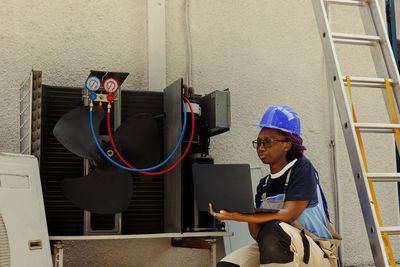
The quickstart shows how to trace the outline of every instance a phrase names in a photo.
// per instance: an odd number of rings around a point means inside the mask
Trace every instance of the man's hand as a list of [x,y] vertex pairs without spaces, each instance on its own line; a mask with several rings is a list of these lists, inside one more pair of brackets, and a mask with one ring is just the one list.
[[230,220],[239,221],[237,222],[243,221],[243,220],[246,215],[239,213],[234,212],[230,212],[222,210],[218,213],[214,211],[211,203],[209,203],[209,212],[212,216],[216,217],[220,220]]
[[250,214],[234,213],[221,210],[220,213],[217,213],[213,210],[211,202],[209,205],[209,213],[214,216],[221,220],[233,220],[241,222],[259,223],[257,224],[263,223],[274,220],[277,220],[285,222],[290,223],[298,218],[307,206],[309,201],[286,201],[282,209],[275,213],[262,213]]

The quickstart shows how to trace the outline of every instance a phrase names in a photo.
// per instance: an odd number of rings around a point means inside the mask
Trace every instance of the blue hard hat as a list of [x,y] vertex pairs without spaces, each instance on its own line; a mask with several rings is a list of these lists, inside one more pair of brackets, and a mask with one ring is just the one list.
[[264,128],[262,127],[277,129],[288,132],[296,134],[299,136],[301,135],[300,120],[297,114],[294,110],[289,107],[281,105],[273,105],[265,112],[259,124],[252,124],[260,128]]

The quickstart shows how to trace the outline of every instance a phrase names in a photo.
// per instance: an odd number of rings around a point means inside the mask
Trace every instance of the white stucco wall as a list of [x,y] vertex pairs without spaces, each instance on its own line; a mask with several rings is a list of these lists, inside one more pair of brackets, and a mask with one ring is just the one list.
[[[330,141],[329,103],[323,52],[312,8],[311,1],[266,1],[208,0],[198,1],[190,0],[189,5],[189,16],[192,45],[192,84],[199,93],[207,93],[217,89],[230,88],[232,108],[232,130],[212,139],[211,152],[217,163],[250,163],[252,167],[263,167],[251,145],[259,130],[250,125],[258,121],[267,107],[273,104],[289,105],[297,111],[302,120],[303,136],[307,149],[306,156],[310,158],[320,173],[321,181],[333,214],[334,201]],[[43,83],[52,85],[81,86],[91,69],[131,72],[122,88],[147,90],[147,68],[146,0],[88,1],[3,0],[0,10],[0,57],[3,63],[0,68],[0,105],[4,108],[0,115],[0,151],[18,152],[18,86],[32,68],[43,71]],[[338,176],[340,187],[343,228],[343,260],[346,265],[362,265],[373,263],[362,219],[346,149],[340,129],[336,129],[338,156]],[[187,77],[187,44],[184,14],[185,0],[167,0],[166,5],[167,84],[181,77]],[[134,258],[142,256],[137,248],[138,241],[126,241],[124,245],[132,248],[130,255],[122,255],[116,244],[98,243],[100,250],[93,251],[87,244],[71,243],[73,253],[66,255],[73,258],[80,257],[85,258],[85,262],[103,252],[109,254],[110,266],[126,265],[141,266]],[[395,167],[393,141],[382,142],[380,137],[366,140],[367,150],[373,155],[367,159],[371,169],[376,168],[381,170]],[[384,224],[399,225],[399,221],[396,188],[392,185],[377,188],[378,201],[383,207]],[[365,50],[350,52],[351,58],[345,59],[344,73],[356,68],[356,73],[374,74],[370,61],[362,54]],[[376,122],[376,92],[353,92],[361,101],[357,110],[367,122],[371,115]],[[332,10],[332,17],[338,21],[334,26],[350,33],[353,15],[347,7],[345,10]],[[395,255],[400,255],[399,238],[391,238],[394,242]],[[147,241],[158,247],[160,241]],[[204,254],[196,254],[200,263]],[[341,48],[339,54],[347,52]]]

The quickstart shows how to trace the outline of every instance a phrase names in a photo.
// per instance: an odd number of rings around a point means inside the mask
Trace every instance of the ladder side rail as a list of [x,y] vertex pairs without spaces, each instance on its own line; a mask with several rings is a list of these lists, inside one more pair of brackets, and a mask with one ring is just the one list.
[[[382,23],[381,15],[377,1],[373,2],[371,0],[366,8],[360,8],[360,14],[362,21],[366,34],[374,35],[378,37],[380,40],[375,47],[371,47],[370,50],[371,54],[374,64],[377,75],[382,81],[382,77],[389,78],[391,84],[396,84],[399,80],[391,76],[392,71],[390,71],[390,62],[386,59],[390,57],[388,57],[388,53],[392,52],[391,47],[385,47],[385,44],[388,44],[388,40],[385,28]],[[383,85],[382,88],[382,96],[386,107],[388,120],[390,123],[392,122],[391,109],[387,91]],[[397,106],[397,100],[395,97],[394,102],[396,103],[395,107],[395,111],[396,117],[399,117],[399,110]]]
[[[389,76],[393,81],[391,84],[395,113],[398,121],[396,122],[398,123],[400,119],[400,79],[398,69],[389,38],[387,33],[386,26],[382,18],[382,14],[377,0],[372,0],[370,3],[370,14],[374,22],[375,27],[378,35],[383,39],[380,45],[383,56]],[[388,113],[389,119],[391,119],[391,114],[388,96],[386,90],[383,90],[383,94],[385,98],[385,102]],[[397,149],[398,153],[400,153],[400,145],[396,137],[395,140],[395,145]],[[382,229],[382,227],[379,228]]]
[[385,25],[386,25],[383,20],[382,17],[379,5],[377,0],[370,0],[370,9],[372,17],[377,33],[382,39],[381,43],[381,47],[383,55],[387,68],[388,73],[390,78],[394,81],[394,84],[399,84],[400,79],[397,66],[390,43],[390,42]]
[[[378,77],[382,77],[389,78],[392,89],[388,90],[383,89],[382,94],[385,104],[388,118],[391,123],[398,123],[394,118],[399,118],[399,101],[394,92],[399,90],[394,89],[399,83],[399,77],[391,46],[386,29],[386,25],[383,21],[378,0],[370,0],[369,3],[368,8],[360,8],[360,13],[365,31],[366,34],[372,34],[377,36],[380,40],[377,46],[370,48],[374,63],[376,72]],[[388,235],[383,229],[382,221],[380,218],[380,212],[377,206],[375,210],[379,225],[378,229],[378,233],[384,241],[391,266],[395,266],[393,255]],[[400,142],[397,137],[394,144],[399,151]],[[374,189],[372,183],[370,183],[371,189],[372,194]],[[393,108],[394,114],[391,112]],[[371,179],[372,181],[376,181],[375,179]],[[376,201],[375,198],[372,199]]]
[[[394,99],[394,103],[395,113],[398,120],[400,119],[400,109],[399,105],[400,101],[400,77],[398,71],[397,65],[394,57],[390,42],[384,22],[382,18],[382,14],[377,0],[370,0],[370,10],[371,14],[377,33],[382,39],[380,45],[384,61],[386,65],[386,69],[388,73],[388,78],[392,79],[394,83],[391,83],[392,91]],[[388,96],[385,90],[385,102],[387,107],[389,119],[391,119],[391,115],[390,108],[388,101]],[[397,148],[400,153],[400,144],[397,144]]]
[[351,165],[362,210],[367,233],[375,264],[378,266],[388,266],[385,247],[381,236],[378,232],[378,223],[375,212],[373,212],[374,208],[364,167],[362,162],[360,149],[358,145],[352,117],[350,117],[350,104],[347,98],[338,62],[336,55],[331,33],[328,22],[323,0],[312,0],[314,12],[316,18],[324,51],[326,64],[330,74],[330,78],[329,82],[334,92],[342,127],[349,156],[351,160]]

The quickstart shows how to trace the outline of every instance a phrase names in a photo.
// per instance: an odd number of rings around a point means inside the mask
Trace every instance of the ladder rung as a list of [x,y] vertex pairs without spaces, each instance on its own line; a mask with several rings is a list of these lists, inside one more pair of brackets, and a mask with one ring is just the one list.
[[355,40],[345,39],[337,38],[333,38],[333,41],[336,43],[348,44],[359,45],[376,46],[377,44],[377,42],[376,41],[362,40]]
[[395,128],[400,129],[400,124],[380,123],[354,123],[354,127],[357,128],[359,128],[361,132],[365,132],[384,133],[393,133]]
[[[385,79],[383,78],[379,78],[361,77],[356,77],[350,76],[350,81],[352,86],[353,82],[370,83],[374,83],[385,84]],[[347,80],[345,76],[343,76],[343,81],[347,82]],[[388,79],[389,83],[394,83],[392,79]]]
[[381,232],[385,232],[386,233],[389,235],[400,235],[400,226],[389,226],[387,227],[379,227],[379,229]]
[[[373,88],[385,88],[385,84],[383,83],[371,83],[355,82],[351,81],[351,87],[356,87]],[[347,86],[347,82],[345,82],[344,85]]]
[[400,182],[400,173],[367,173],[367,176],[369,179],[370,177],[373,182]]
[[367,5],[367,3],[366,1],[350,0],[326,0],[325,2],[329,4],[339,4],[344,5],[359,6],[363,6]]
[[339,33],[333,33],[331,34],[334,41],[338,42],[341,40],[346,41],[350,43],[355,41],[355,44],[360,41],[369,42],[378,42],[382,40],[382,38],[378,36],[368,35],[355,34]]
[[360,128],[378,129],[391,129],[400,128],[400,124],[382,123],[354,123],[355,127]]

